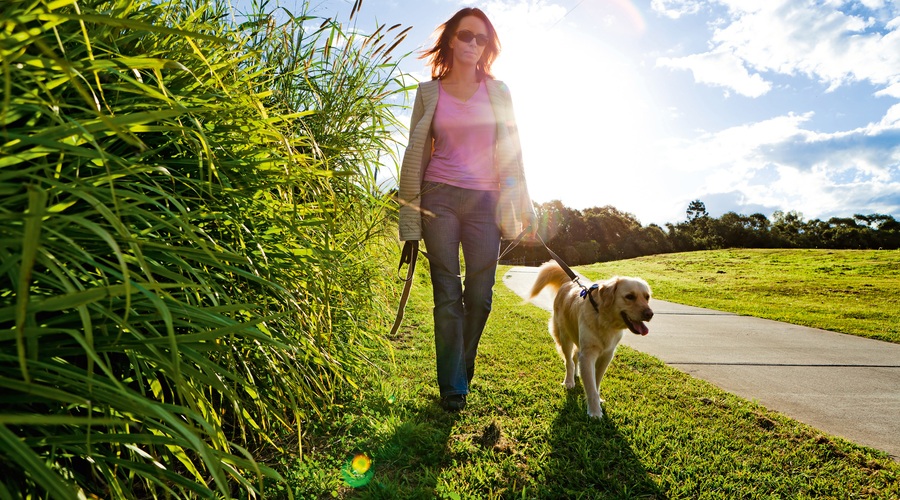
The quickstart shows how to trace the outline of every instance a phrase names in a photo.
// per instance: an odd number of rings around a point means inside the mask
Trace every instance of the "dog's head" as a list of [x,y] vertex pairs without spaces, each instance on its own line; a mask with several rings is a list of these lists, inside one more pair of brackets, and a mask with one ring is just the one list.
[[645,323],[653,318],[653,312],[649,305],[649,301],[651,297],[651,291],[649,286],[643,279],[630,277],[620,277],[616,276],[603,283],[600,289],[601,307],[609,308],[612,313],[623,322],[625,328],[638,335],[647,335],[649,330]]

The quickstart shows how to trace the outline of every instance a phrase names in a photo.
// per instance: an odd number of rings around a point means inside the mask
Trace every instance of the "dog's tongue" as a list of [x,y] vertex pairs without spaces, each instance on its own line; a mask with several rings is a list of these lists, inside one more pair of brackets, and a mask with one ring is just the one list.
[[624,311],[620,313],[623,320],[627,326],[630,331],[634,333],[642,336],[646,336],[649,332],[649,330],[645,323],[640,321],[632,321],[627,315]]
[[649,333],[649,329],[644,322],[634,322],[633,325],[636,332],[643,336],[645,336]]
[[623,314],[622,317],[628,325],[628,329],[634,333],[641,336],[646,335],[651,331],[643,321],[633,321]]

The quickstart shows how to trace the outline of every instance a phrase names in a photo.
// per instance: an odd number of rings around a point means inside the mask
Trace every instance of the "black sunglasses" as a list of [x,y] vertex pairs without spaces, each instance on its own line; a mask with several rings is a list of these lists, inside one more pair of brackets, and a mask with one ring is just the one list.
[[477,46],[483,47],[487,45],[489,39],[487,35],[480,34],[476,35],[472,32],[468,30],[461,30],[456,33],[456,37],[460,42],[464,43],[468,43],[475,39]]

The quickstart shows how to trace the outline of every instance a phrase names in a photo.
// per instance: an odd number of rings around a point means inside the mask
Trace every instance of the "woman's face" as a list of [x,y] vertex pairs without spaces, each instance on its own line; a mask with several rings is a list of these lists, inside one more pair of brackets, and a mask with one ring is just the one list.
[[[450,40],[450,47],[453,52],[453,56],[454,64],[470,65],[473,66],[479,61],[486,47],[486,43],[490,40],[486,24],[479,17],[473,16],[466,16],[461,19],[456,31]],[[470,41],[464,42],[459,39],[460,35]],[[483,42],[480,46],[478,41]]]

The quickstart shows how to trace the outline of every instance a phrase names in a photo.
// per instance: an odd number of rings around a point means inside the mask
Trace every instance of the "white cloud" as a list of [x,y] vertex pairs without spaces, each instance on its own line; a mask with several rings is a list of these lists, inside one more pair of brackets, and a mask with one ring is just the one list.
[[[742,67],[757,71],[789,75],[802,74],[826,84],[832,90],[847,83],[865,81],[878,85],[895,85],[900,78],[900,18],[889,19],[878,12],[847,13],[859,11],[864,5],[856,1],[839,1],[822,3],[800,2],[789,0],[717,0],[728,9],[729,17],[712,35],[709,52],[677,58],[661,59],[659,64],[674,68],[691,69],[699,83],[729,86],[739,93],[753,97],[760,95],[758,82],[747,88],[749,73],[743,74],[735,68]],[[866,7],[886,8],[881,2],[866,2]],[[719,65],[723,68],[715,72],[709,65]],[[703,77],[710,74],[720,78]]]
[[887,128],[896,128],[900,129],[900,104],[896,104],[890,108],[882,119],[880,125]]
[[875,93],[875,96],[881,97],[884,96],[894,97],[895,98],[900,99],[900,82],[894,83],[883,89]]
[[508,34],[535,28],[548,29],[566,16],[567,10],[564,6],[539,0],[511,2],[500,0],[493,0],[486,3],[483,8],[495,26],[502,41]]
[[677,19],[683,16],[698,13],[705,2],[701,0],[651,0],[651,7],[652,10],[670,18]]
[[773,210],[796,210],[809,219],[851,215],[848,210],[858,213],[896,213],[900,208],[900,106],[896,105],[882,121],[848,131],[826,134],[812,131],[807,128],[814,115],[810,113],[785,115],[684,139],[668,139],[649,147],[657,153],[650,164],[656,168],[643,173],[641,186],[644,200],[666,200],[667,204],[654,203],[652,207],[615,206],[635,213],[645,222],[661,223],[679,220],[690,200],[699,199],[707,203],[707,208],[714,217],[729,211],[745,214],[760,212],[770,216]]
[[691,71],[696,82],[711,85],[724,87],[749,97],[758,97],[768,92],[772,87],[771,83],[765,80],[758,74],[750,74],[744,65],[742,60],[727,50],[718,50],[701,54],[697,54],[679,58],[659,58],[656,65],[676,69],[687,69]]
[[861,2],[866,8],[874,10],[883,8],[885,5],[885,0],[861,0]]

